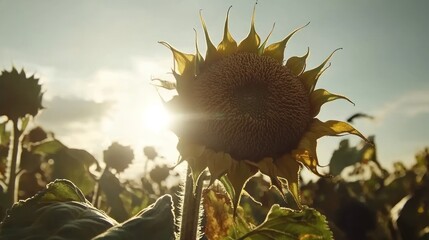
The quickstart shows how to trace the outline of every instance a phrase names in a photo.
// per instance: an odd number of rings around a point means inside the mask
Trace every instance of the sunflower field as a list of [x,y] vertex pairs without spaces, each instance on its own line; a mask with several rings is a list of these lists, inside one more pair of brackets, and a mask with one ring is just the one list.
[[[175,81],[153,78],[154,89],[174,92],[171,99],[165,100],[161,97],[165,110],[172,116],[169,128],[177,138],[177,151],[180,158],[172,164],[165,163],[163,154],[153,145],[142,148],[144,167],[134,170],[135,149],[120,142],[113,142],[96,157],[87,150],[69,147],[51,131],[49,125],[39,126],[34,123],[41,111],[50,111],[43,106],[44,91],[38,77],[15,67],[0,72],[0,240],[108,240],[168,239],[187,240],[205,239],[210,240],[310,240],[314,239],[361,240],[424,240],[429,238],[429,147],[415,153],[415,162],[409,166],[397,161],[391,166],[384,166],[377,153],[378,145],[375,136],[360,131],[352,126],[353,119],[372,117],[359,112],[345,121],[334,119],[323,121],[318,118],[324,104],[338,99],[354,104],[349,98],[318,87],[319,80],[330,65],[331,58],[338,49],[334,50],[320,63],[314,67],[308,67],[310,48],[303,55],[286,58],[284,53],[290,39],[308,24],[294,30],[279,41],[271,41],[272,29],[267,36],[260,37],[255,28],[255,7],[250,23],[250,30],[243,40],[235,40],[229,28],[229,8],[224,23],[222,40],[217,44],[213,43],[201,12],[200,19],[204,35],[206,52],[201,53],[197,42],[191,43],[195,53],[182,52],[166,41],[159,42],[172,53],[173,60],[172,73]],[[328,166],[322,166],[317,155],[317,143],[320,138],[346,135],[332,154]],[[139,178],[128,178],[124,173],[131,170],[138,173]],[[305,168],[312,179],[305,179],[302,175]],[[352,144],[349,138],[360,142]]]

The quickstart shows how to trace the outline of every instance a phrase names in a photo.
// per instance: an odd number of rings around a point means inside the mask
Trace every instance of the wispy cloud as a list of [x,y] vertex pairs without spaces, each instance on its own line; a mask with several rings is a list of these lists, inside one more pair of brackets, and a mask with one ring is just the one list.
[[383,106],[379,109],[375,111],[374,115],[379,123],[392,116],[393,115],[400,115],[400,116],[413,118],[419,115],[429,113],[429,89],[423,89],[421,90],[417,90],[408,92],[393,100]]

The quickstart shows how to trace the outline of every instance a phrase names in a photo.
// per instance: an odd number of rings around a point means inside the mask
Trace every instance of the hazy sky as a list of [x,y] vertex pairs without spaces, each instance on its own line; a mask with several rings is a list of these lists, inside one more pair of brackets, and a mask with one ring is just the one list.
[[[143,145],[154,145],[174,163],[177,154],[175,150],[176,137],[167,130],[160,132],[144,123],[151,105],[160,105],[157,91],[149,83],[152,76],[173,79],[167,74],[172,66],[172,56],[168,49],[157,43],[163,39],[182,51],[194,52],[194,27],[198,33],[201,50],[205,50],[203,35],[198,14],[201,8],[214,43],[221,39],[226,10],[232,5],[230,16],[230,30],[238,42],[248,34],[252,11],[255,1],[239,0],[202,0],[114,1],[110,0],[86,1],[82,0],[64,1],[45,0],[31,1],[0,0],[0,69],[10,69],[12,65],[36,74],[44,84],[46,109],[35,121],[43,127],[54,132],[58,138],[71,147],[85,148],[97,156],[114,141],[132,145],[140,157]],[[364,112],[376,116],[376,121],[363,119],[357,120],[354,125],[366,135],[375,134],[380,161],[387,166],[393,161],[402,160],[411,163],[416,152],[429,144],[429,46],[429,0],[404,1],[396,0],[350,0],[312,1],[259,0],[256,13],[256,28],[262,39],[268,34],[274,22],[276,23],[271,42],[280,40],[295,28],[312,22],[289,42],[285,56],[302,55],[310,47],[309,68],[316,66],[336,48],[343,47],[331,60],[332,66],[320,79],[319,86],[332,92],[347,95],[357,106],[341,101],[325,105],[319,117],[324,120],[333,119],[343,120],[357,112]],[[322,163],[328,163],[331,152],[337,147],[338,139],[324,138],[319,143],[319,151]]]

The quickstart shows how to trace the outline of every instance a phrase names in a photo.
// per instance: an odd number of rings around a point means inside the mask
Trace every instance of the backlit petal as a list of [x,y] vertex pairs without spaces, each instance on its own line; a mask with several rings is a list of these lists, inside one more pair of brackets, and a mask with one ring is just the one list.
[[336,51],[340,50],[342,48],[338,48],[331,53],[319,66],[313,69],[306,71],[303,73],[302,73],[301,77],[304,83],[304,84],[308,90],[309,93],[313,91],[317,82],[318,79],[323,71],[323,69],[326,64]]
[[348,101],[354,105],[354,103],[346,97],[345,96],[333,94],[324,89],[317,89],[310,94],[311,110],[311,116],[314,117],[320,112],[321,106],[325,103],[339,99],[344,99]]
[[225,22],[224,32],[224,36],[222,42],[218,45],[217,52],[223,56],[227,56],[237,51],[237,44],[236,42],[231,35],[229,31],[228,25],[229,13],[231,6],[228,10]]
[[280,62],[283,62],[284,58],[284,53],[286,46],[287,43],[292,36],[297,32],[308,25],[310,23],[307,23],[307,24],[293,31],[285,38],[281,41],[270,45],[264,49],[263,55],[269,56],[275,59]]
[[260,38],[256,32],[254,24],[255,12],[256,5],[255,7],[252,15],[251,26],[250,31],[248,35],[238,46],[238,51],[241,52],[248,52],[257,53],[260,42]]
[[296,56],[294,56],[288,59],[286,63],[286,67],[288,67],[292,72],[295,76],[297,76],[301,74],[305,69],[306,65],[306,60],[309,54],[309,47],[306,54],[300,57]]

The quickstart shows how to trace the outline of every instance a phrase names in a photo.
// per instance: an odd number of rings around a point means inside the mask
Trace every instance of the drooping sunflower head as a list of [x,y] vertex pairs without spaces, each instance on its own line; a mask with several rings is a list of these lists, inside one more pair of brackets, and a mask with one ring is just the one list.
[[134,154],[132,149],[128,146],[124,146],[116,142],[114,142],[109,146],[107,150],[104,150],[103,155],[103,159],[106,164],[106,167],[114,169],[118,172],[122,172],[129,167],[129,166],[134,158]]
[[[320,176],[316,151],[316,142],[318,138],[329,135],[334,136],[350,133],[364,138],[359,132],[346,123],[337,121],[320,122],[316,117],[324,103],[341,98],[350,101],[346,97],[330,93],[323,89],[314,90],[316,83],[333,53],[318,67],[305,71],[306,63],[309,51],[301,57],[295,56],[285,60],[284,53],[287,42],[300,28],[296,29],[281,41],[266,46],[269,36],[263,41],[256,32],[253,13],[249,35],[238,44],[231,35],[228,29],[228,14],[226,16],[223,40],[216,48],[210,39],[206,25],[201,16],[201,20],[208,48],[204,59],[196,47],[196,54],[182,53],[167,43],[161,42],[172,51],[175,62],[173,73],[176,79],[175,87],[179,94],[165,104],[174,117],[172,129],[179,138],[178,149],[183,159],[191,166],[195,182],[205,168],[209,169],[212,182],[225,174],[237,194],[233,200],[234,206],[238,204],[240,192],[247,180],[259,170],[270,177],[274,185],[281,189],[286,185],[299,205],[299,195],[298,176],[301,164]],[[171,83],[161,81],[161,86],[171,89]]]
[[10,72],[6,71],[2,71],[0,75],[0,116],[5,116],[12,120],[17,120],[27,115],[35,116],[42,108],[42,98],[43,94],[41,91],[41,86],[38,79],[33,76],[27,77],[23,69],[19,73],[14,67]]

